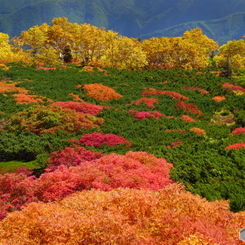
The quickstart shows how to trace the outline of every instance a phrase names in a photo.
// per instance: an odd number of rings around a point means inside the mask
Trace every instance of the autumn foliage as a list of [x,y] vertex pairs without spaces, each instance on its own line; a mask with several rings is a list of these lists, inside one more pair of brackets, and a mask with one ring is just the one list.
[[191,86],[189,87],[182,87],[182,89],[188,90],[192,90],[196,91],[196,90],[200,92],[202,96],[203,95],[210,93],[206,90],[195,86]]
[[192,128],[189,130],[193,132],[197,135],[205,135],[206,134],[205,130],[204,130],[200,128],[195,127],[193,128]]
[[33,95],[23,94],[19,93],[17,94],[13,94],[14,97],[16,101],[16,104],[22,104],[37,103],[43,102],[42,98],[38,98],[37,96]]
[[215,101],[219,102],[222,101],[226,99],[225,96],[214,96],[212,99]]
[[141,120],[144,119],[149,118],[158,119],[162,116],[166,116],[161,113],[157,111],[144,111],[130,110],[129,112],[130,114],[134,114],[134,118],[137,119]]
[[133,145],[122,136],[118,136],[114,134],[108,134],[97,132],[93,132],[95,133],[87,134],[83,135],[79,140],[77,143],[79,145],[94,146],[98,147],[102,145],[114,146],[117,145],[123,144],[127,145],[124,147],[130,147]]
[[187,115],[182,115],[181,118],[183,121],[188,122],[195,122],[196,120],[191,117]]
[[228,203],[225,201],[208,202],[197,195],[192,195],[184,190],[182,186],[177,184],[171,184],[158,191],[127,189],[120,188],[107,192],[102,192],[98,190],[83,191],[74,194],[66,198],[59,202],[51,203],[31,203],[21,211],[17,211],[10,214],[0,224],[0,242],[4,244],[18,244],[22,245],[36,243],[45,244],[146,244],[166,245],[173,244],[183,245],[190,244],[206,244],[211,245],[222,244],[226,245],[235,244],[242,244],[237,234],[243,225],[242,221],[245,214],[234,214],[228,210]]
[[245,128],[243,127],[237,127],[239,128],[235,128],[231,133],[232,134],[245,134]]
[[181,93],[170,91],[155,90],[151,91],[144,91],[140,94],[143,96],[152,95],[152,96],[157,95],[168,95],[172,97],[173,99],[180,100],[188,100],[189,98],[180,94]]
[[90,114],[94,116],[98,115],[103,109],[103,106],[99,105],[97,105],[85,102],[85,101],[80,102],[70,101],[66,102],[58,101],[60,102],[55,102],[51,104],[54,105],[59,106],[65,109],[69,109],[73,110],[77,112],[80,112]]
[[150,98],[145,97],[141,98],[137,100],[132,102],[131,104],[140,105],[140,104],[144,104],[148,106],[149,107],[150,107],[154,108],[155,106],[155,104],[159,104],[158,99],[154,98]]
[[59,130],[63,130],[68,132],[72,132],[85,129],[88,129],[101,126],[105,120],[102,118],[98,118],[92,115],[85,113],[81,112],[77,112],[71,109],[61,108],[63,107],[52,105],[47,106],[39,105],[37,106],[32,106],[27,109],[12,116],[6,126],[7,129],[16,130],[22,130],[34,132],[38,135],[45,133],[50,133],[55,132]]
[[49,165],[44,173],[38,178],[30,174],[30,171],[25,172],[0,175],[0,201],[2,204],[0,211],[2,219],[6,216],[7,212],[19,209],[26,204],[35,201],[40,201],[49,202],[62,199],[66,196],[78,191],[94,189],[109,191],[115,188],[131,188],[153,190],[158,190],[173,182],[169,176],[169,171],[172,165],[163,158],[157,158],[153,155],[145,152],[129,152],[124,155],[119,155],[114,153],[107,155],[96,152],[89,151],[82,147],[73,148],[68,147],[63,150],[52,153],[52,156],[48,159]]
[[96,100],[107,101],[114,99],[117,99],[122,97],[123,96],[115,92],[115,90],[107,86],[100,84],[96,83],[94,84],[87,84],[83,86],[83,89],[87,92],[87,96],[93,98],[98,99]]
[[201,116],[203,113],[204,112],[200,111],[196,105],[191,103],[187,103],[183,101],[179,101],[176,103],[176,107],[177,109],[181,109],[185,111],[195,115],[197,117]]
[[[230,54],[232,66],[242,66],[245,45],[240,41],[221,47],[217,57],[209,58],[217,48],[217,43],[209,38],[198,28],[185,32],[182,37],[168,38],[164,37],[145,40],[124,37],[115,32],[87,24],[69,23],[65,17],[52,19],[50,26],[46,23],[32,27],[8,43],[8,36],[0,33],[0,59],[27,62],[19,65],[1,60],[0,69],[2,79],[0,83],[0,143],[1,169],[0,180],[0,245],[54,244],[163,245],[193,245],[242,244],[238,235],[240,230],[244,228],[245,212],[244,194],[244,177],[241,171],[244,167],[244,138],[245,129],[243,96],[245,91],[243,79],[216,77],[222,74],[214,64],[221,65]],[[72,55],[71,64],[61,59],[65,49],[69,49]],[[19,163],[29,167],[16,168]],[[201,198],[197,193],[208,199]],[[8,168],[13,163],[13,169]],[[205,71],[199,70],[206,67]]]
[[99,152],[95,152],[88,150],[83,147],[77,147],[75,148],[71,147],[67,147],[57,152],[53,152],[48,160],[49,166],[45,169],[48,171],[53,171],[62,165],[68,167],[80,165],[85,162],[88,161],[93,161],[96,159],[98,159],[103,156],[103,154]]
[[235,150],[245,147],[245,142],[240,142],[242,143],[235,143],[230,145],[225,148],[228,150],[235,149]]

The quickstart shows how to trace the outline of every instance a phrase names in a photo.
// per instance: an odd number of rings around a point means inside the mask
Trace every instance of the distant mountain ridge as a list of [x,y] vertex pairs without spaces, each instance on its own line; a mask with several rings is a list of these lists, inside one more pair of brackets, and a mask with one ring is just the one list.
[[241,39],[245,32],[245,0],[140,0],[125,0],[121,1],[115,0],[20,0],[9,0],[1,2],[0,17],[0,32],[8,33],[11,37],[20,35],[21,31],[27,30],[32,26],[50,22],[54,17],[67,17],[69,22],[82,23],[89,23],[98,27],[103,27],[118,32],[122,35],[130,37],[141,38],[145,38],[167,36],[182,36],[185,31],[198,27],[202,28],[205,34],[221,44],[234,39]]

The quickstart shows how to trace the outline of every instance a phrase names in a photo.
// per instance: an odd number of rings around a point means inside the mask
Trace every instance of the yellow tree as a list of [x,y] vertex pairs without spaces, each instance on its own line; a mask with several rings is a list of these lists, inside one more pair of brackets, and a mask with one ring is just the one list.
[[30,64],[33,65],[37,65],[37,63],[41,62],[45,63],[49,65],[53,65],[53,61],[51,62],[50,63],[51,58],[46,59],[47,57],[47,53],[52,53],[53,58],[55,54],[54,50],[50,51],[50,46],[48,43],[48,33],[50,26],[45,23],[39,26],[35,26],[31,27],[28,31],[22,31],[21,35],[13,40],[15,46],[19,48],[23,46],[27,48],[27,52],[30,54],[31,59]]
[[8,34],[2,33],[0,33],[0,45],[1,43],[0,50],[0,58],[1,60],[5,60],[11,51],[11,47],[9,43],[9,38]]
[[214,40],[203,34],[202,29],[200,28],[196,28],[185,32],[182,38],[184,40],[188,40],[190,43],[195,44],[199,47],[200,51],[200,55],[201,54],[208,56],[212,54],[212,52],[216,51],[218,48],[218,43],[214,41]]
[[169,38],[165,37],[157,38],[152,38],[149,40],[145,40],[142,45],[144,50],[147,52],[147,59],[151,67],[171,67],[194,68],[203,68],[207,66],[209,58],[212,52],[216,50],[218,46],[217,42],[209,38],[203,34],[201,28],[197,28],[192,30],[185,32],[182,37],[173,37]]
[[105,41],[104,37],[106,32],[103,28],[99,28],[85,23],[86,24],[81,24],[81,25],[74,28],[74,39],[73,48],[76,54],[77,54],[77,58],[82,60],[86,62],[86,63],[91,62],[97,62],[98,60],[102,55],[104,48],[104,41]]
[[17,49],[12,45],[9,43],[10,39],[9,40],[9,35],[4,33],[0,33],[0,60],[7,61],[7,62],[20,61],[25,61],[27,60],[27,56],[25,52],[21,49]]
[[186,31],[182,37],[171,38],[171,43],[173,46],[173,53],[172,57],[175,64],[175,66],[189,69],[196,68],[198,69],[207,67],[209,63],[210,56],[212,52],[216,51],[218,47],[218,43],[204,35],[200,27],[189,31]]
[[103,55],[100,60],[105,66],[114,67],[121,69],[138,69],[145,66],[147,64],[146,57],[146,53],[142,48],[139,42],[135,39],[122,36],[118,35],[118,33],[112,31],[108,31],[106,34],[104,46],[104,51]]
[[47,43],[47,34],[49,27],[46,23],[45,23],[40,26],[35,26],[31,27],[28,31],[22,31],[21,35],[19,38],[19,43],[20,41],[22,45],[27,47],[29,52],[31,53],[31,55],[35,56],[40,48],[45,46]]
[[218,53],[215,57],[215,59],[218,65],[222,67],[223,67],[229,62],[231,67],[236,68],[240,68],[244,69],[245,67],[245,41],[242,39],[238,40],[235,40],[229,41],[225,44],[220,47],[218,51]]
[[54,18],[51,22],[52,26],[49,27],[48,34],[48,44],[51,46],[58,52],[60,57],[63,58],[66,53],[66,50],[70,50],[71,52],[71,48],[74,46],[75,36],[76,33],[78,28],[78,24],[74,23],[70,23],[66,17],[57,17],[59,18]]
[[27,31],[23,31],[20,36],[14,40],[16,46],[19,45],[27,47],[27,50],[30,54],[33,59],[33,65],[37,63],[42,62],[48,65],[56,65],[61,63],[61,60],[59,59],[60,53],[62,53],[65,47],[73,42],[74,40],[72,33],[76,24],[69,23],[65,17],[61,17],[57,18],[54,18],[51,23],[51,26],[45,23],[39,26],[32,27]]
[[171,67],[171,55],[173,51],[173,47],[171,41],[171,39],[167,37],[163,37],[159,38],[154,37],[147,40],[144,40],[142,44],[142,49],[146,52],[147,56],[147,61],[150,68],[158,68]]
[[189,42],[189,40],[184,39],[181,37],[174,37],[176,38],[171,38],[172,50],[170,62],[171,63],[173,67],[179,67],[187,69],[200,68],[205,68],[208,64],[207,60],[209,60],[207,56],[202,54],[201,50],[200,52],[200,47],[194,43]]

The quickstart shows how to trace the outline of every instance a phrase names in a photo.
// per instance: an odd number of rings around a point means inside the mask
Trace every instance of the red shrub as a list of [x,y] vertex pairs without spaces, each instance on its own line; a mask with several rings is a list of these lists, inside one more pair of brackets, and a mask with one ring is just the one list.
[[71,109],[77,112],[81,112],[90,114],[95,116],[99,114],[103,109],[103,106],[99,105],[97,105],[89,103],[82,101],[84,102],[78,102],[70,101],[66,102],[58,101],[60,102],[55,102],[51,104],[54,105],[59,106],[65,109]]
[[188,100],[189,98],[180,94],[180,93],[172,91],[162,91],[154,90],[152,91],[143,91],[141,94],[141,96],[145,96],[150,95],[154,96],[155,95],[161,95],[163,94],[171,96],[173,99],[180,100]]
[[172,149],[174,146],[183,144],[183,142],[181,141],[175,141],[177,142],[173,142],[167,147],[170,148]]
[[95,161],[91,162],[87,162],[82,165],[76,167],[72,167],[69,169],[73,172],[81,175],[79,186],[82,186],[86,189],[94,188],[107,191],[116,188],[120,187],[129,188],[140,188],[153,190],[157,190],[162,188],[168,184],[173,183],[173,181],[169,179],[169,169],[172,165],[162,158],[157,158],[150,154],[145,152],[129,152],[125,155],[112,154],[104,156]]
[[83,135],[77,144],[80,145],[94,146],[98,147],[104,144],[106,144],[110,146],[113,146],[122,144],[126,144],[126,147],[130,147],[133,145],[123,137],[122,136],[118,136],[114,134],[108,134],[97,132],[93,132],[95,133],[87,134]]
[[55,170],[58,166],[63,165],[68,167],[72,166],[76,166],[81,164],[87,161],[93,161],[103,156],[103,154],[99,152],[94,152],[86,149],[82,147],[73,148],[69,147],[66,147],[66,148],[56,152],[53,152],[48,160],[49,165],[50,164],[46,170],[47,171],[51,171]]
[[240,86],[231,84],[232,83],[226,82],[228,83],[224,83],[222,86],[223,88],[227,88],[233,91],[238,91],[236,90],[240,91],[245,92],[245,88],[244,88]]
[[245,134],[245,128],[241,127],[235,129],[230,133],[233,134],[240,134],[241,133]]
[[209,93],[207,90],[194,86],[189,86],[191,87],[182,87],[182,89],[189,90],[195,90],[193,91],[198,90],[201,94],[202,95]]
[[245,147],[245,142],[240,142],[242,143],[235,143],[230,145],[226,147],[227,150],[236,149],[241,149],[239,148]]
[[23,173],[15,173],[0,175],[0,220],[4,218],[9,211],[17,210],[27,203],[34,201],[38,200],[37,199],[34,194],[34,192],[36,185],[36,181],[34,176],[29,176],[29,172],[25,173],[21,172]]
[[130,110],[129,113],[132,114],[134,113],[135,114],[134,117],[136,119],[142,120],[143,119],[150,118],[159,119],[159,117],[164,116],[164,115],[157,111],[142,111]]
[[140,103],[144,103],[149,107],[155,108],[154,107],[156,106],[153,104],[158,103],[159,103],[158,100],[159,99],[153,98],[147,98],[143,97],[145,98],[141,98],[131,103],[138,105],[142,104]]
[[203,116],[203,112],[199,110],[197,106],[195,104],[187,103],[186,103],[182,101],[178,101],[176,104],[177,109],[184,109],[182,110],[187,111],[193,114],[196,114],[197,117],[201,116],[202,114]]

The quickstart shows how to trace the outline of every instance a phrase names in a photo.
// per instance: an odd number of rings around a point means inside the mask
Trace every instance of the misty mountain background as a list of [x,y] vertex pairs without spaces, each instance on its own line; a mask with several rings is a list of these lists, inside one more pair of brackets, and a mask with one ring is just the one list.
[[40,25],[43,23],[50,23],[53,18],[60,17],[67,17],[69,22],[81,24],[88,23],[98,27],[105,27],[106,30],[112,30],[124,36],[144,39],[148,39],[152,37],[163,37],[182,36],[185,31],[198,27],[202,28],[204,34],[218,42],[221,45],[230,40],[240,40],[245,33],[245,0],[7,0],[0,0],[0,32],[8,33],[11,37],[20,35],[22,31],[26,30],[35,25]]

